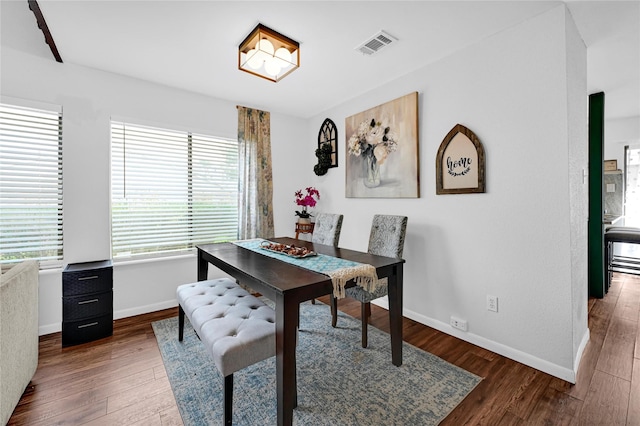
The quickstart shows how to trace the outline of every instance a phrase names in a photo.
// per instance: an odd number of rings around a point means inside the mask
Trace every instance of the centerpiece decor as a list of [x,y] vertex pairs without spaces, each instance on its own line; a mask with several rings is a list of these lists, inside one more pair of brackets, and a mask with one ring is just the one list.
[[295,201],[296,205],[303,207],[301,210],[295,210],[295,215],[299,217],[298,222],[302,224],[306,224],[310,223],[310,217],[312,216],[307,210],[308,207],[312,208],[316,206],[317,202],[320,198],[320,193],[316,188],[312,187],[308,187],[303,190],[301,189],[295,192]]
[[418,141],[418,93],[414,92],[407,95],[346,118],[345,123],[345,132],[347,136],[346,196],[353,198],[419,198]]

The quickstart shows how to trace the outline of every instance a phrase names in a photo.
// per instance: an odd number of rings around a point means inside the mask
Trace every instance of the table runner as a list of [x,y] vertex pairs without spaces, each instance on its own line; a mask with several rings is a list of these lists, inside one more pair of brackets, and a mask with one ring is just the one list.
[[275,259],[315,272],[327,275],[331,278],[334,290],[334,296],[338,298],[345,298],[345,284],[352,279],[360,286],[364,289],[370,292],[374,292],[381,283],[377,276],[375,268],[371,265],[361,263],[322,254],[303,258],[297,258],[264,249],[260,246],[265,242],[271,243],[270,241],[259,238],[255,239],[235,241],[234,244],[244,248]]

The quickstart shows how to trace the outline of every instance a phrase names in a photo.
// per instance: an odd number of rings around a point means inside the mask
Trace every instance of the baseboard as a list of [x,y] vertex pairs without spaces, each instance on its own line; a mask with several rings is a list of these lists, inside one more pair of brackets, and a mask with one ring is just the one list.
[[[171,300],[149,305],[141,306],[129,309],[114,311],[114,320],[130,317],[176,307],[178,306],[177,299]],[[57,332],[61,332],[62,328],[62,323],[54,323],[40,326],[38,330],[40,336]]]
[[39,326],[38,330],[39,336],[56,333],[57,332],[61,332],[62,328],[62,324],[60,323],[53,323],[55,324],[51,324]]
[[587,328],[579,347],[574,362],[574,379],[571,383],[575,384],[577,380],[577,376],[582,356],[587,345],[590,339],[590,330]]
[[[403,316],[442,332],[496,353],[574,384],[576,380],[578,367],[582,356],[590,337],[588,328],[582,340],[574,363],[575,370],[565,368],[510,347],[471,333],[459,331],[452,328],[449,324],[425,316],[404,308]],[[114,312],[114,319],[120,319],[176,307],[178,302],[176,299]],[[61,323],[39,326],[39,334],[44,335],[61,331]],[[385,297],[372,303],[388,310],[388,302]]]
[[[449,323],[445,323],[406,309],[403,309],[403,316],[447,334],[478,346],[498,354],[574,384],[576,380],[577,370],[575,371],[549,362],[526,353],[475,334],[454,329]],[[372,303],[388,310],[388,301],[385,297]],[[588,339],[588,333],[587,331],[586,342],[584,337],[579,355],[580,357]]]
[[114,311],[114,319],[120,319],[134,316],[149,313],[171,308],[174,308],[178,306],[177,299],[171,300],[149,305],[141,306],[129,309]]

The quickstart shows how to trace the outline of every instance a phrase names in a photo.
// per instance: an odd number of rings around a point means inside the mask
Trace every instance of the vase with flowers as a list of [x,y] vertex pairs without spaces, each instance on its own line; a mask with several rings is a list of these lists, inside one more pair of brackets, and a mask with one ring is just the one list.
[[304,191],[301,189],[295,192],[295,201],[296,205],[301,206],[301,210],[296,210],[294,215],[299,216],[298,223],[310,223],[310,217],[312,216],[307,210],[307,208],[313,208],[317,203],[320,197],[319,191],[313,187],[307,187]]
[[387,124],[385,120],[378,120],[371,118],[361,122],[357,129],[350,138],[348,142],[348,151],[350,155],[363,158],[363,175],[364,185],[370,188],[376,187],[380,185],[380,167],[384,162],[389,154],[397,150],[397,143],[395,135]]

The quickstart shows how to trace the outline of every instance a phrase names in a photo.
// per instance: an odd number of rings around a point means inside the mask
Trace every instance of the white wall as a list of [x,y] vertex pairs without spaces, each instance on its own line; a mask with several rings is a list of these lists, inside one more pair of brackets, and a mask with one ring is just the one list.
[[[587,339],[586,222],[587,187],[582,180],[582,170],[587,167],[586,123],[586,51],[563,5],[526,22],[482,41],[451,56],[314,117],[309,128],[309,141],[327,116],[335,121],[339,129],[342,159],[346,155],[344,118],[416,90],[419,94],[421,197],[417,199],[345,199],[344,164],[316,180],[322,194],[332,194],[321,202],[321,210],[345,214],[340,245],[363,251],[367,246],[368,233],[373,213],[402,214],[409,217],[405,252],[405,316],[566,379],[574,380],[580,349]],[[483,143],[486,156],[486,194],[435,195],[435,157],[442,139],[457,122],[471,128]],[[469,332],[462,332],[449,326],[450,315],[468,320]],[[499,297],[499,313],[486,311],[486,295]]]
[[[479,43],[305,121],[272,113],[272,144],[274,175],[274,204],[276,235],[293,235],[293,191],[313,184],[323,195],[317,210],[345,214],[340,245],[365,251],[373,213],[408,214],[409,222],[405,253],[405,314],[411,318],[570,381],[574,380],[581,349],[586,338],[586,188],[580,176],[587,163],[583,149],[586,127],[585,54],[563,5]],[[64,105],[65,263],[109,258],[109,116],[118,116],[145,123],[182,127],[231,138],[236,133],[236,108],[232,103],[68,64],[58,64],[41,55],[33,55],[2,46],[0,91],[3,95]],[[344,118],[414,91],[419,91],[421,197],[417,199],[345,199]],[[115,318],[175,306],[175,286],[195,279],[195,257],[186,257],[170,261],[117,264],[114,269]],[[444,135],[458,122],[474,130],[486,148],[487,193],[435,196],[435,155]],[[312,173],[318,130],[324,118],[331,117],[339,128],[341,165],[321,178]],[[40,290],[40,332],[45,333],[61,330],[61,273],[56,270],[42,272]],[[469,320],[469,332],[461,332],[448,326],[451,314]],[[499,313],[486,311],[486,294],[499,296]]]
[[567,98],[567,120],[568,166],[567,170],[569,185],[569,220],[570,236],[569,245],[564,248],[571,253],[570,275],[571,273],[572,336],[573,344],[571,353],[574,357],[573,368],[576,375],[584,349],[589,340],[588,313],[585,303],[588,299],[588,275],[587,270],[588,248],[588,234],[587,230],[588,216],[588,188],[586,174],[589,156],[588,139],[588,117],[587,76],[585,70],[587,66],[586,49],[570,14],[566,13],[565,18]]
[[[619,169],[624,170],[624,146],[636,146],[640,145],[640,116],[605,121],[604,134],[605,143],[604,148],[604,156],[605,160],[616,159],[618,164]],[[605,110],[607,105],[606,100],[606,92],[605,95]]]
[[[63,105],[64,264],[110,258],[110,117],[124,118],[132,122],[176,129],[183,129],[234,139],[237,134],[237,110],[235,104],[126,77],[68,64],[59,64],[50,59],[3,47],[0,87],[3,96]],[[175,291],[177,285],[196,280],[196,263],[194,254],[170,260],[120,263],[114,265],[114,317],[119,318],[176,306]],[[290,177],[306,173],[295,159],[308,155],[306,145],[299,143],[307,128],[307,121],[271,113],[274,176],[274,206],[276,234],[293,236],[293,193],[296,180]],[[61,269],[41,272],[39,324],[41,335],[61,330],[62,313],[61,300]]]

